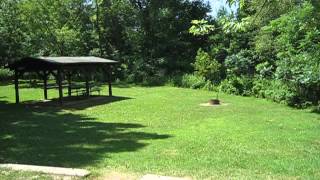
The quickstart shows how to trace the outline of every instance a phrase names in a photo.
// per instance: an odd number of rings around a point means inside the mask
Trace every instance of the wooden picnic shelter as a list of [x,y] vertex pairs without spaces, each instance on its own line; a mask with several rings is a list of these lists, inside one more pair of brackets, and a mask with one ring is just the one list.
[[[51,73],[55,78],[57,86],[56,87],[59,92],[59,102],[62,103],[63,97],[63,88],[68,86],[68,96],[71,96],[73,86],[71,81],[73,76],[77,73],[83,74],[85,77],[85,95],[90,96],[90,85],[89,81],[92,74],[98,71],[102,71],[107,78],[108,84],[108,88],[109,96],[112,96],[112,67],[119,62],[116,61],[97,57],[26,57],[7,66],[14,71],[14,79],[15,89],[16,103],[20,103],[19,96],[19,78],[22,78],[23,74],[29,72],[35,72],[43,81],[44,98],[48,100],[48,78]],[[68,80],[66,86],[63,85],[63,81],[64,79]]]

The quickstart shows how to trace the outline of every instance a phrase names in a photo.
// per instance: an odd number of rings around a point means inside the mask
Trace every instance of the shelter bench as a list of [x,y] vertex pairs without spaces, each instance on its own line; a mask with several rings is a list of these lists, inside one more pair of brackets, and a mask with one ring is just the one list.
[[[78,85],[74,86],[71,86],[70,89],[70,93],[72,94],[76,94],[77,96],[81,95],[82,96],[87,95],[86,89],[85,88],[87,87],[83,86]],[[89,86],[89,93],[91,94],[93,92],[98,92],[99,96],[101,94],[102,88],[98,86],[91,86],[93,85]],[[57,88],[54,86],[50,87],[53,88]],[[62,86],[64,87],[68,87],[67,84],[66,86]],[[69,92],[64,93],[67,94],[69,94]]]
[[[56,84],[48,84],[47,87],[47,89],[57,89],[60,87]],[[68,87],[68,84],[62,84],[63,89],[64,88]]]
[[100,87],[96,86],[95,86],[91,88],[90,91],[91,92],[98,92],[99,96],[101,93],[102,89]]

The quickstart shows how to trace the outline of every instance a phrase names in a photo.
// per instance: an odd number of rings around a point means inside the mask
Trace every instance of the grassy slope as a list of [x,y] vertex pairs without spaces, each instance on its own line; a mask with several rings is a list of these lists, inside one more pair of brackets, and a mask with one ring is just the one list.
[[[303,177],[320,178],[320,115],[302,110],[297,110],[260,99],[221,95],[221,99],[230,105],[213,108],[198,106],[215,95],[211,92],[201,91],[168,87],[144,88],[140,87],[120,88],[114,88],[114,95],[131,98],[107,104],[76,109],[63,109],[45,108],[35,109],[9,104],[14,101],[13,86],[0,86],[0,93],[0,118],[0,146],[4,146],[0,149],[0,161],[44,165],[53,165],[88,168],[98,175],[109,169],[127,172],[190,176],[200,179],[207,178],[235,177],[252,178],[280,178]],[[21,95],[23,100],[36,99],[41,99],[43,92],[39,89],[23,89]],[[49,95],[56,96],[56,92],[51,90]]]

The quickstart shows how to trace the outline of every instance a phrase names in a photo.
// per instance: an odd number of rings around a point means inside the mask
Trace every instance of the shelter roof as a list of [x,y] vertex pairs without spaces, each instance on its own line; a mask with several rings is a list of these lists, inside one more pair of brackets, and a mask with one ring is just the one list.
[[52,69],[56,68],[60,66],[67,66],[90,65],[96,65],[111,64],[115,64],[119,62],[113,60],[96,57],[90,56],[92,57],[27,57],[13,63],[9,65],[9,68],[12,69],[33,70],[38,69],[36,70],[47,69]]

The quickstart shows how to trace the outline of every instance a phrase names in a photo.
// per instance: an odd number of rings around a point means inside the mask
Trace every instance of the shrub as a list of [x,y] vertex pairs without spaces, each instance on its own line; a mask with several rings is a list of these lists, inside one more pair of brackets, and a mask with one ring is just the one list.
[[249,50],[241,50],[238,54],[234,54],[226,58],[225,65],[227,69],[227,73],[230,75],[238,75],[236,76],[243,75],[253,75],[255,71],[256,60],[253,52]]
[[231,94],[239,95],[240,94],[237,88],[233,85],[229,79],[226,79],[222,81],[220,85],[221,90],[226,93]]
[[320,101],[319,101],[317,106],[315,106],[312,108],[312,112],[315,113],[320,113]]
[[0,68],[0,81],[8,81],[13,79],[14,73],[15,72],[8,70],[10,69],[6,69]]
[[220,86],[222,91],[231,94],[247,96],[251,95],[251,91],[253,86],[253,82],[252,78],[244,76],[240,77],[232,76],[222,82]]
[[202,77],[196,75],[190,74],[186,74],[182,76],[180,75],[176,75],[169,78],[165,84],[165,85],[169,86],[178,87],[190,88],[195,89],[201,89],[211,91],[217,91],[217,87],[219,86],[216,86],[210,81],[209,80],[205,81],[206,80]]
[[166,78],[164,76],[160,76],[157,74],[156,74],[152,76],[148,76],[143,79],[142,85],[151,86],[158,86],[162,85],[166,82]]
[[195,75],[191,74],[186,74],[182,76],[181,83],[181,87],[196,89],[199,89],[205,86],[207,82],[206,82],[205,78]]
[[219,89],[218,91],[218,86],[215,86],[211,81],[207,81],[202,88],[203,90],[212,91],[217,91],[218,93]]
[[265,94],[266,94],[266,98],[269,99],[273,100],[273,101],[287,104],[291,106],[298,106],[301,102],[300,98],[299,97],[290,87],[278,80],[273,80],[272,82],[271,80],[270,86],[267,87]]
[[253,81],[252,95],[263,98],[269,99],[273,101],[286,104],[292,106],[300,107],[303,105],[301,104],[308,105],[304,103],[303,104],[303,99],[295,92],[293,88],[290,87],[286,84],[279,80],[270,80],[259,78],[258,78]]
[[[157,86],[164,85],[168,80],[168,79],[165,74],[165,71],[160,70],[156,70],[151,74],[143,74],[145,75],[140,77],[142,82],[143,83],[139,83],[146,86]],[[140,75],[144,73],[145,72],[143,72],[142,71]],[[137,82],[136,80],[135,82]]]
[[255,68],[257,73],[260,78],[270,78],[272,77],[274,73],[274,69],[275,69],[273,65],[272,65],[268,62],[263,62],[265,63],[261,63],[256,66],[256,68]]
[[165,85],[169,86],[178,87],[182,87],[182,76],[180,75],[174,75],[170,77],[165,84]]
[[253,81],[252,94],[253,96],[261,98],[266,98],[266,90],[267,90],[269,86],[270,88],[271,81],[270,81],[266,79],[258,78]]
[[311,101],[317,103],[320,97],[319,93],[320,81],[320,66],[318,57],[314,56],[317,53],[312,54],[306,53],[302,53],[298,55],[293,56],[289,59],[284,59],[278,63],[278,67],[276,73],[276,77],[281,80],[289,86],[305,101]]

